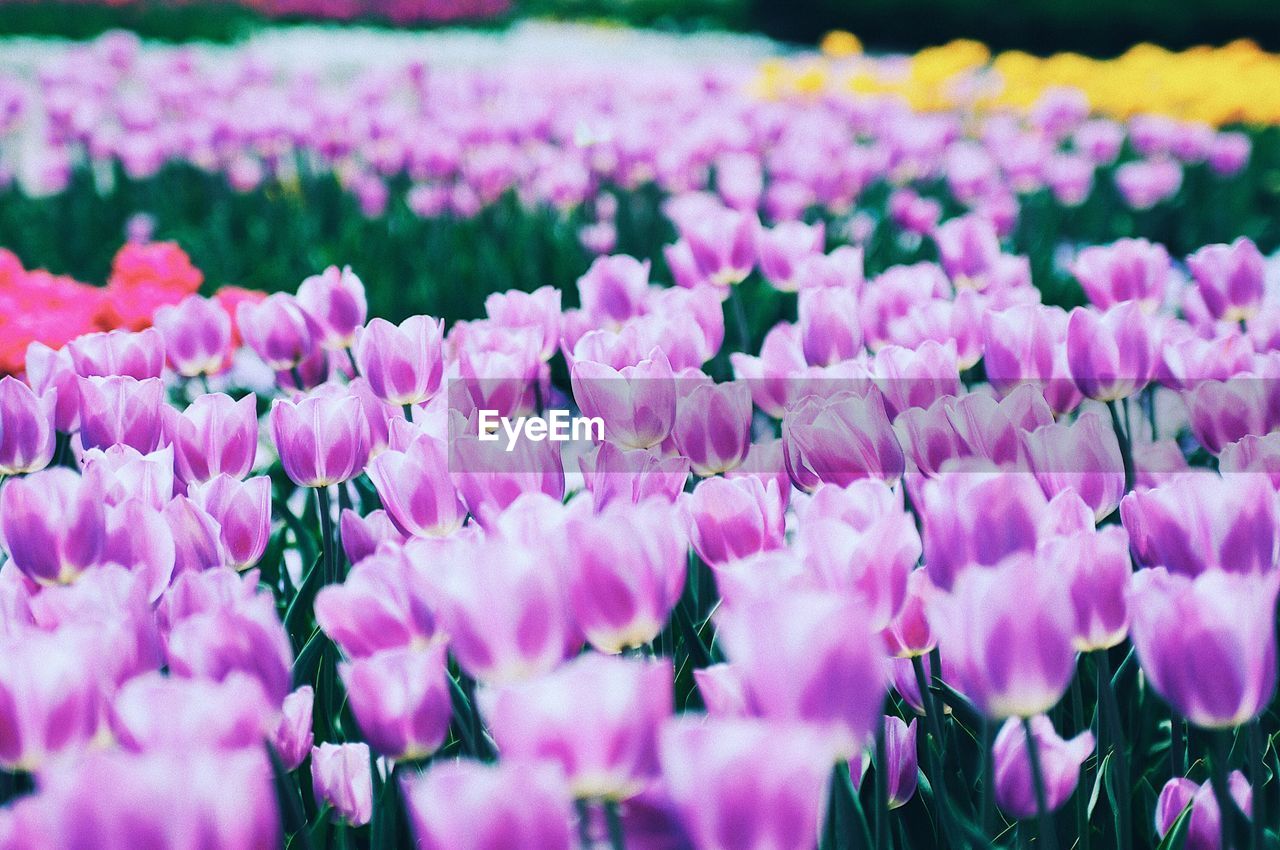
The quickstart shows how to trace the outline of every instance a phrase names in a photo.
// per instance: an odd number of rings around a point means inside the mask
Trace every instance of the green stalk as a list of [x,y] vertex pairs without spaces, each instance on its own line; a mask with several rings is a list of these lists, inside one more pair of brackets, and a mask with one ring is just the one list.
[[590,811],[588,802],[582,798],[575,800],[575,806],[578,818],[578,837],[580,850],[592,850],[593,846],[590,828]]
[[[1118,809],[1116,823],[1120,847],[1130,846],[1131,791],[1129,766],[1125,738],[1112,678],[1109,658],[1106,650],[1099,650],[1094,655],[1097,668],[1099,697],[1102,702],[1099,721],[1099,741],[1105,741],[1114,757],[1116,770],[1111,774],[1114,779]],[[1099,755],[1103,751],[1100,744]]]
[[1049,850],[1056,850],[1057,846],[1056,835],[1046,802],[1046,794],[1040,759],[1039,746],[1032,729],[1030,718],[1023,717],[1022,724],[1025,736],[1037,809],[1039,839],[1041,845]]
[[1135,479],[1134,464],[1132,454],[1132,445],[1130,436],[1122,424],[1119,410],[1116,402],[1114,400],[1106,402],[1110,415],[1113,429],[1115,433],[1120,447],[1124,476],[1124,488],[1126,493],[1133,489]]
[[1266,799],[1267,793],[1264,787],[1265,778],[1263,735],[1260,718],[1247,725],[1247,739],[1250,767],[1250,777],[1253,787],[1251,824],[1252,842],[1251,846],[1257,850],[1265,848]]
[[953,845],[951,813],[947,798],[946,779],[938,764],[937,754],[933,747],[942,747],[942,738],[936,702],[926,682],[923,658],[917,655],[911,658],[916,683],[921,695],[922,704],[925,712],[926,735],[925,746],[925,759],[946,846]]
[[621,820],[619,805],[616,801],[605,801],[604,809],[607,825],[611,850],[625,850],[626,846],[625,834]]
[[985,839],[991,840],[994,817],[994,804],[993,793],[994,775],[992,755],[992,737],[990,720],[983,715],[979,730],[979,744],[981,748],[980,828]]
[[320,487],[316,489],[321,529],[322,548],[324,567],[323,574],[325,584],[336,583],[338,579],[334,553],[334,540],[329,487]]
[[[1077,830],[1080,850],[1089,850],[1091,841],[1087,796],[1082,791],[1076,794],[1076,810]],[[1073,712],[1077,729],[1083,728],[1088,725],[1083,706],[1082,685],[1083,674],[1079,670],[1072,680],[1071,691]],[[1088,778],[1091,772],[1085,770],[1080,782],[1082,789],[1089,786]]]
[[887,850],[889,839],[888,778],[884,723],[882,719],[877,728],[875,738],[875,771],[874,782],[876,819],[874,836],[876,850]]
[[1235,803],[1230,793],[1227,777],[1227,765],[1228,751],[1225,738],[1227,733],[1211,732],[1210,778],[1212,790],[1219,809],[1221,845],[1222,850],[1235,850],[1235,818],[1234,813]]
[[739,292],[739,288],[743,283],[730,285],[728,299],[733,319],[737,340],[737,351],[748,353],[752,351],[751,336],[744,301]]
[[1184,722],[1178,714],[1176,710],[1170,707],[1170,737],[1171,773],[1175,776],[1184,776],[1187,771],[1187,761],[1186,756],[1187,748]]

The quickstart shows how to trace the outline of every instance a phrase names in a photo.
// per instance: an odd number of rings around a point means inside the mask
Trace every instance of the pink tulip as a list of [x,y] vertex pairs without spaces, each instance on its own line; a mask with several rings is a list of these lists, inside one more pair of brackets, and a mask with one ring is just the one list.
[[762,229],[758,237],[761,274],[779,291],[794,291],[799,288],[798,272],[808,258],[823,254],[825,231],[823,223],[807,225],[799,221],[783,221],[771,228]]
[[435,586],[400,553],[379,553],[364,559],[352,567],[343,583],[324,587],[318,592],[314,604],[316,620],[327,636],[340,646],[348,658],[362,658],[383,650],[427,643],[436,637],[438,628],[436,611],[440,603]]
[[540,356],[543,361],[549,360],[553,355],[560,341],[562,291],[552,286],[543,286],[530,293],[514,290],[490,293],[485,300],[485,313],[496,326],[521,331],[534,331],[541,340]]
[[7,730],[0,738],[0,765],[7,770],[31,771],[43,766],[53,755],[85,746],[98,729],[102,698],[93,668],[94,657],[89,650],[95,637],[91,631],[72,626],[64,630],[50,633],[31,631],[3,640],[4,665],[0,665],[0,728]]
[[1029,304],[985,314],[983,321],[984,361],[988,379],[1001,394],[1007,394],[1020,384],[1030,383],[1041,393],[1055,413],[1069,412],[1079,404],[1081,395],[1073,380],[1067,357],[1068,314],[1060,308]]
[[543,760],[562,769],[574,797],[624,800],[639,793],[658,774],[657,735],[660,724],[672,713],[672,668],[670,660],[652,661],[586,654],[539,678],[495,690],[485,689],[479,695],[484,717],[488,720],[504,761]]
[[588,270],[577,282],[582,310],[598,322],[619,324],[642,312],[641,306],[648,295],[650,264],[626,255],[596,257]]
[[764,483],[754,476],[733,479],[715,478],[700,482],[687,500],[692,546],[702,559],[712,566],[719,566],[766,551],[782,548],[784,544],[784,505],[776,482]]
[[155,327],[163,339],[165,352],[170,366],[181,376],[189,378],[201,375],[214,375],[224,370],[231,349],[232,333],[231,317],[218,302],[192,294],[176,305],[165,305],[157,309],[154,317]]
[[678,226],[681,238],[689,245],[699,275],[717,286],[726,287],[743,281],[754,267],[757,256],[757,235],[760,225],[755,215],[713,206]]
[[843,486],[863,477],[876,477],[892,483],[902,476],[906,464],[902,449],[892,429],[882,395],[873,388],[864,397],[852,392],[841,392],[827,398],[808,395],[788,410],[782,424],[783,451],[787,469],[797,487],[812,493],[823,482]]
[[363,826],[371,821],[373,805],[370,748],[366,743],[348,743],[344,744],[322,743],[311,750],[311,777],[316,802],[320,805],[331,805],[335,813],[352,826]]
[[200,395],[183,413],[166,406],[163,410],[165,437],[173,445],[176,470],[182,481],[188,484],[200,484],[224,473],[235,478],[244,478],[253,467],[258,449],[257,397],[250,394],[237,401],[222,393]]
[[[1189,850],[1221,850],[1221,813],[1211,783],[1207,781],[1200,785],[1184,777],[1174,777],[1167,782],[1161,791],[1156,804],[1155,827],[1157,835],[1163,840],[1186,809],[1191,808],[1183,847]],[[1228,791],[1234,803],[1248,818],[1253,816],[1253,790],[1241,771],[1232,771],[1228,777]]]
[[1229,245],[1222,244],[1205,246],[1187,258],[1187,264],[1195,279],[1206,307],[1215,319],[1231,322],[1244,322],[1259,312],[1263,301],[1265,282],[1265,262],[1255,243],[1242,236]]
[[349,267],[329,266],[321,274],[308,277],[298,287],[296,299],[298,305],[311,317],[318,329],[317,342],[326,349],[337,350],[350,348],[358,330],[365,322],[368,310],[364,285]]
[[801,292],[798,303],[798,325],[801,345],[807,364],[815,366],[827,366],[856,357],[864,351],[861,325],[858,318],[858,293],[851,288],[809,288]]
[[145,454],[154,451],[159,445],[163,436],[163,425],[161,411],[164,405],[165,394],[163,382],[157,378],[149,378],[141,381],[128,377],[113,376],[84,378],[79,379],[81,442],[85,448],[105,448],[118,444],[130,446]]
[[1149,313],[1162,306],[1171,273],[1171,261],[1165,247],[1142,239],[1121,239],[1109,245],[1092,246],[1081,250],[1071,269],[1093,305],[1104,310],[1125,301],[1137,301]]
[[236,311],[236,327],[247,345],[274,371],[287,371],[299,365],[318,347],[319,328],[294,297],[284,293],[276,293],[257,303],[241,302]]
[[1099,521],[1112,513],[1119,505],[1125,491],[1124,473],[1119,444],[1111,425],[1101,414],[1092,411],[1081,414],[1073,424],[1056,423],[1044,426],[1026,435],[1025,441],[1036,476],[1048,499],[1070,488],[1081,496]]
[[348,562],[354,566],[375,553],[382,543],[404,544],[409,538],[396,527],[385,510],[380,509],[372,511],[366,516],[362,517],[353,509],[344,509],[340,517],[340,537]]
[[57,390],[50,390],[39,396],[30,387],[13,377],[6,376],[0,379],[0,476],[31,473],[46,467],[52,459],[55,446],[55,420],[57,405]]
[[669,435],[674,424],[676,411],[676,381],[668,359],[660,349],[655,348],[637,364],[619,369],[591,360],[576,360],[571,371],[573,394],[584,416],[603,419],[606,439],[629,448],[649,448],[660,443]]
[[794,324],[780,323],[767,333],[761,346],[759,358],[735,351],[730,356],[736,380],[747,383],[750,388],[754,404],[768,415],[781,420],[792,400],[792,379],[805,371],[807,365],[798,329]]
[[412,316],[398,326],[376,317],[357,335],[354,352],[361,375],[367,380],[374,394],[392,404],[399,405],[419,404],[431,398],[440,389],[443,373],[443,323],[428,316]]
[[988,275],[994,268],[1000,255],[999,239],[995,228],[989,220],[977,215],[966,215],[946,221],[933,232],[943,269],[958,288],[985,289],[988,282]]
[[224,751],[258,747],[273,725],[272,711],[255,679],[241,674],[234,674],[219,682],[168,677],[156,672],[134,678],[124,685],[115,697],[110,714],[110,726],[117,740],[127,749],[139,752],[162,750],[185,752],[196,750]]
[[686,457],[663,457],[654,449],[624,449],[607,440],[600,443],[595,451],[582,455],[579,460],[586,488],[592,495],[595,508],[600,511],[615,500],[636,505],[650,497],[659,496],[672,503],[683,490],[689,477],[690,463]]
[[414,760],[428,757],[441,746],[447,736],[452,710],[444,646],[438,643],[427,646],[385,649],[367,657],[340,664],[339,673],[346,690],[348,701],[361,732],[374,751],[394,760]]
[[876,384],[884,395],[886,406],[893,415],[913,407],[927,408],[940,397],[958,395],[960,390],[959,367],[954,343],[941,344],[932,340],[927,340],[914,350],[894,345],[886,345],[877,352],[874,365]]
[[274,603],[269,595],[260,594],[232,605],[190,615],[173,625],[168,637],[168,663],[171,674],[185,677],[221,680],[238,671],[254,677],[262,687],[269,701],[278,705],[289,692],[292,657],[288,637],[274,609]]
[[403,451],[384,451],[369,464],[368,473],[392,522],[405,535],[430,536],[448,535],[460,527],[465,519],[466,513],[449,474],[449,461],[445,444],[428,434],[419,432]]
[[286,770],[291,771],[297,769],[310,753],[313,743],[312,719],[313,715],[314,691],[311,685],[304,685],[286,696],[282,704],[280,721],[270,739]]
[[224,473],[215,478],[188,491],[192,501],[214,518],[220,526],[220,537],[228,559],[228,565],[237,570],[244,570],[256,564],[265,551],[271,529],[271,481],[266,475],[239,481]]
[[[1082,764],[1093,753],[1095,742],[1093,734],[1086,730],[1070,740],[1063,740],[1057,733],[1048,717],[1042,714],[1031,718],[1031,729],[1036,743],[1040,781],[1044,784],[1045,812],[1053,812],[1062,807],[1076,790]],[[1002,810],[1017,819],[1032,819],[1039,812],[1026,733],[1021,718],[1010,718],[1002,726],[996,737],[992,750],[996,800]]]
[[1123,302],[1101,313],[1080,307],[1071,312],[1067,332],[1067,356],[1071,377],[1085,396],[1103,401],[1112,401],[1125,398],[1139,391],[1154,377],[1156,367],[1154,344],[1148,320],[1138,302]]
[[170,500],[161,510],[174,544],[174,559],[173,572],[175,576],[187,572],[198,572],[223,566],[228,559],[221,538],[220,523],[187,497],[179,496]]
[[37,396],[44,396],[52,391],[56,393],[55,428],[62,433],[70,433],[78,428],[79,398],[77,378],[69,351],[65,348],[54,350],[38,342],[32,342],[27,347],[25,360],[26,380]]
[[354,395],[340,396],[310,396],[296,403],[281,399],[274,401],[269,416],[272,438],[286,473],[295,484],[305,487],[324,487],[349,480],[363,471],[368,457],[368,426],[363,417],[359,401]]
[[465,420],[457,411],[453,411],[450,426],[449,468],[457,491],[471,514],[480,524],[488,526],[523,493],[541,492],[561,500],[565,492],[565,477],[562,457],[557,442],[518,439],[509,453],[501,441],[480,441],[479,436],[479,422],[476,414]]
[[138,332],[119,330],[85,334],[74,339],[67,345],[76,373],[82,377],[103,377],[124,376],[140,381],[161,376],[165,361],[165,342],[160,332],[153,328]]
[[29,578],[43,584],[66,583],[97,562],[107,544],[106,515],[101,482],[97,476],[82,477],[65,468],[53,468],[24,477],[7,481],[0,490],[0,533],[13,564]]

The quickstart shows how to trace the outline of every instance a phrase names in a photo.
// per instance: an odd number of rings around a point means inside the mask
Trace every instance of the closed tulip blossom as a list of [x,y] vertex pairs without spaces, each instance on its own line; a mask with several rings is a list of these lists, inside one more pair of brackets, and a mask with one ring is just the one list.
[[921,657],[931,651],[938,644],[927,617],[928,598],[934,591],[933,585],[928,581],[927,571],[918,568],[909,574],[906,586],[906,596],[902,606],[882,634],[888,649],[896,659]]
[[542,286],[530,293],[517,290],[492,293],[485,298],[485,313],[497,327],[535,331],[541,340],[540,358],[545,361],[553,356],[560,341],[562,292],[557,288],[552,286]]
[[729,659],[740,671],[752,704],[760,716],[773,720],[805,722],[820,732],[829,760],[850,759],[869,741],[881,716],[887,682],[884,647],[870,625],[862,604],[831,592],[798,590],[783,595],[762,593],[722,608],[717,617],[720,637]]
[[566,491],[566,477],[559,443],[548,440],[539,441],[518,439],[510,452],[502,441],[480,441],[478,416],[474,411],[469,418],[463,418],[459,411],[452,410],[449,422],[449,467],[457,492],[470,513],[480,525],[487,527],[522,494],[538,492],[561,499]]
[[575,621],[593,647],[602,652],[615,653],[651,642],[664,626],[683,589],[686,570],[687,538],[675,507],[660,499],[651,499],[637,506],[616,504],[599,513],[572,517],[567,526],[568,539],[572,541],[567,566],[569,602]]
[[1070,597],[1076,620],[1074,640],[1077,649],[1082,652],[1106,649],[1119,644],[1127,634],[1131,614],[1128,593],[1133,574],[1129,556],[1128,536],[1122,527],[1113,526],[1055,537],[1041,543],[1036,555],[1049,567],[1067,577],[1070,589]]
[[281,717],[271,737],[271,743],[286,770],[292,771],[299,767],[310,753],[313,742],[313,733],[312,724],[314,701],[314,688],[310,685],[303,685],[285,697],[281,707]]
[[372,511],[366,516],[362,517],[354,509],[344,509],[341,514],[339,524],[341,542],[348,561],[353,567],[376,552],[382,543],[403,544],[408,538],[391,520],[386,511],[380,509]]
[[678,400],[672,435],[678,451],[690,460],[692,471],[699,476],[708,477],[734,469],[742,463],[751,444],[750,433],[752,406],[749,386],[739,382],[716,384],[708,382],[696,386]]
[[1182,715],[1195,725],[1212,729],[1236,727],[1255,718],[1270,703],[1276,688],[1276,639],[1274,629],[1275,602],[1280,588],[1280,573],[1240,574],[1211,570],[1192,578],[1157,567],[1139,571],[1133,580],[1130,598],[1131,636],[1139,661],[1152,687]]
[[615,500],[636,504],[652,496],[659,496],[672,503],[682,493],[689,476],[690,464],[686,457],[664,457],[655,449],[624,449],[607,440],[600,443],[595,452],[582,455],[579,462],[586,488],[592,495],[595,508],[601,510]]
[[446,738],[452,711],[444,646],[438,643],[422,647],[391,648],[341,665],[338,669],[347,693],[347,698],[361,732],[374,751],[394,760],[415,760],[427,757],[438,749]]
[[464,761],[441,762],[403,785],[413,832],[423,850],[487,850],[499,847],[515,850],[569,850],[573,847],[572,808],[566,788],[554,769],[528,762],[503,763],[495,765]]
[[[1002,810],[1014,818],[1022,820],[1034,818],[1038,813],[1035,783],[1026,734],[1021,719],[1011,717],[1002,726],[996,736],[991,755],[993,760],[996,801]],[[1086,730],[1070,740],[1064,740],[1057,733],[1048,717],[1042,714],[1030,718],[1031,728],[1036,744],[1040,777],[1044,790],[1046,812],[1052,812],[1062,807],[1076,790],[1081,766],[1094,750],[1095,742],[1093,734]]]
[[165,354],[171,367],[180,375],[187,378],[221,373],[227,363],[230,352],[232,331],[230,315],[215,301],[193,294],[176,305],[167,305],[156,310],[154,326],[163,338]]
[[955,344],[949,340],[945,345],[933,340],[927,340],[914,350],[894,345],[885,346],[877,352],[874,368],[876,383],[884,395],[887,409],[896,414],[913,407],[927,408],[941,397],[958,395],[960,389],[959,369]]
[[3,639],[4,665],[0,666],[0,728],[7,730],[0,738],[0,765],[7,770],[33,771],[57,754],[85,746],[98,730],[103,695],[93,672],[94,657],[89,651],[94,635],[83,630],[69,629],[63,632],[32,632]]
[[1144,387],[1155,376],[1156,364],[1153,340],[1149,320],[1138,302],[1124,302],[1101,312],[1084,308],[1073,309],[1068,323],[1066,347],[1070,376],[1085,396],[1102,401],[1116,401],[1132,395]]
[[762,274],[779,291],[794,291],[799,288],[798,272],[806,259],[823,253],[825,234],[825,228],[822,222],[811,225],[798,221],[783,221],[770,228],[762,229],[758,237],[759,261]]
[[161,376],[165,361],[165,343],[161,333],[154,328],[138,332],[120,330],[86,334],[75,339],[67,345],[76,373],[82,377],[129,377],[139,381]]
[[311,750],[311,777],[316,804],[333,806],[334,815],[352,826],[363,826],[371,821],[373,808],[370,748],[366,743],[322,743]]
[[677,395],[675,377],[668,359],[661,349],[655,348],[636,364],[616,369],[609,365],[591,360],[576,360],[571,371],[573,395],[585,416],[603,419],[605,437],[621,446],[629,448],[651,448],[666,439],[675,423]]
[[713,206],[679,226],[680,236],[689,246],[696,267],[700,275],[715,285],[725,287],[739,283],[746,278],[754,266],[757,258],[757,234],[760,226],[757,218],[750,214]]
[[66,468],[53,468],[7,482],[0,490],[0,536],[14,566],[33,581],[43,584],[67,583],[81,572],[97,563],[107,544],[106,510],[103,501],[102,483],[97,476],[80,476]]
[[174,498],[161,510],[174,542],[174,559],[173,574],[178,575],[184,572],[197,572],[223,566],[227,559],[221,536],[220,524],[203,509],[186,497],[179,496]]
[[37,396],[44,396],[52,391],[56,394],[55,421],[56,430],[63,433],[69,433],[78,427],[79,405],[78,379],[69,351],[65,348],[55,350],[38,342],[33,342],[28,345],[25,358],[26,380]]
[[597,257],[585,274],[577,280],[577,285],[583,312],[605,323],[620,323],[641,312],[641,306],[648,294],[650,265],[649,260],[641,261],[626,255]]
[[750,387],[754,404],[766,414],[776,419],[782,419],[792,400],[792,385],[794,377],[804,372],[807,364],[800,338],[799,327],[783,321],[766,333],[758,357],[735,351],[730,356],[735,378],[746,383]]
[[661,732],[661,755],[663,772],[681,820],[697,847],[723,850],[809,850],[818,841],[818,829],[826,803],[831,774],[830,760],[824,757],[821,739],[805,725],[743,718],[715,718],[698,724],[687,719],[670,721]]
[[[1190,779],[1179,776],[1171,779],[1164,785],[1157,800],[1154,821],[1157,836],[1163,840],[1189,806],[1191,811],[1187,825],[1183,847],[1189,850],[1222,850],[1221,811],[1210,781],[1199,785]],[[1241,771],[1231,771],[1227,783],[1229,793],[1235,805],[1250,819],[1253,815],[1253,790]]]
[[662,723],[671,715],[673,670],[670,660],[655,661],[587,654],[540,678],[479,693],[481,705],[504,761],[542,760],[560,767],[574,797],[624,800],[639,793],[659,772],[657,734]]
[[313,319],[319,330],[318,341],[322,347],[332,350],[340,350],[350,347],[359,328],[364,325],[368,311],[365,287],[349,266],[341,268],[330,266],[320,274],[307,277],[298,287],[296,299],[299,306]]
[[10,376],[0,378],[0,477],[28,473],[42,469],[50,463],[54,454],[57,399],[57,390],[51,389],[39,396],[26,384]]
[[457,530],[465,520],[466,512],[450,477],[448,451],[443,442],[426,433],[418,433],[403,451],[383,451],[369,464],[368,473],[393,524],[404,534],[420,536],[442,536]]
[[892,483],[901,477],[905,468],[905,457],[889,420],[883,398],[877,390],[869,390],[865,396],[852,392],[843,392],[827,398],[814,395],[799,400],[787,412],[782,425],[783,450],[787,469],[797,487],[810,493],[824,482],[844,486],[860,478],[875,477]]
[[712,566],[722,565],[765,551],[781,548],[784,544],[784,505],[778,493],[776,481],[763,484],[756,478],[747,477],[734,479],[709,479],[699,483],[687,499],[686,506],[690,520],[690,533],[692,546],[702,559]]
[[825,288],[805,289],[799,296],[798,306],[800,342],[806,362],[813,366],[827,366],[856,357],[864,351],[862,330],[858,314],[858,293],[853,289]]
[[359,400],[353,395],[310,396],[297,402],[280,399],[273,402],[269,418],[272,438],[286,473],[295,484],[304,487],[324,487],[349,480],[362,472],[368,457],[368,426],[362,415]]
[[1049,499],[1068,489],[1074,490],[1092,510],[1096,520],[1102,520],[1117,508],[1125,492],[1124,471],[1119,443],[1110,423],[1099,413],[1092,411],[1081,414],[1072,424],[1056,423],[1046,425],[1026,435],[1025,441],[1036,477]]
[[950,592],[931,597],[927,612],[942,654],[947,660],[948,680],[990,718],[1031,717],[1044,712],[1056,704],[1066,690],[1075,672],[1075,616],[1071,607],[1065,577],[1041,568],[1030,554],[1015,554],[991,569],[969,569],[960,574]]
[[[886,772],[889,810],[897,809],[908,803],[915,794],[918,784],[919,767],[917,753],[917,739],[918,719],[913,717],[909,723],[896,716],[885,716],[884,721],[884,741],[885,763],[876,767]],[[854,788],[860,788],[862,776],[856,765],[851,765]]]
[[1262,255],[1252,240],[1241,236],[1229,245],[1221,244],[1205,246],[1187,258],[1187,265],[1194,277],[1205,306],[1214,318],[1230,322],[1243,322],[1257,314],[1262,305],[1265,285],[1265,263]]
[[1040,392],[1056,414],[1071,411],[1080,403],[1081,393],[1074,383],[1068,362],[1066,342],[1069,316],[1062,308],[1029,303],[997,312],[986,312],[983,317],[984,364],[988,379],[993,387],[1004,396],[1021,384],[1030,384]]
[[309,356],[318,345],[319,328],[294,297],[283,293],[276,293],[257,303],[241,302],[236,311],[236,328],[248,346],[274,371],[287,371],[297,366]]
[[256,681],[242,674],[233,674],[221,682],[163,676],[158,672],[136,677],[125,684],[114,698],[110,718],[112,731],[123,746],[134,751],[167,749],[180,752],[201,749],[216,751],[258,747],[273,725],[272,710]]
[[438,631],[437,610],[439,603],[434,585],[400,552],[393,551],[370,556],[352,567],[343,583],[324,587],[317,594],[314,606],[317,622],[328,637],[338,644],[348,658],[363,658],[385,649],[425,644],[434,639]]
[[183,412],[167,407],[163,411],[165,438],[174,446],[174,462],[178,476],[187,484],[203,483],[221,474],[243,479],[253,467],[258,449],[258,421],[255,395],[249,394],[237,401],[222,393],[200,395]]
[[149,378],[140,381],[130,377],[112,376],[81,378],[78,385],[80,397],[80,438],[84,448],[105,448],[118,444],[129,446],[144,454],[154,451],[160,444],[163,437],[162,411],[165,394],[163,382],[158,378]]
[[188,491],[192,501],[217,521],[220,529],[220,538],[230,566],[238,570],[244,570],[256,564],[266,549],[271,527],[271,480],[264,475],[240,481],[223,473],[215,478]]
[[292,657],[288,638],[268,596],[257,595],[236,604],[194,614],[184,618],[173,626],[168,634],[167,659],[171,675],[221,680],[238,671],[256,678],[270,702],[278,705],[289,692]]
[[426,401],[439,391],[443,375],[443,330],[440,322],[428,316],[412,316],[398,326],[379,318],[372,319],[358,334],[354,349],[355,359],[360,371],[375,395],[395,405],[414,405]]
[[1125,301],[1137,301],[1149,313],[1162,305],[1172,269],[1168,252],[1162,245],[1143,239],[1121,239],[1109,245],[1091,246],[1081,251],[1074,262],[1072,270],[1092,304],[1101,309],[1105,309]]

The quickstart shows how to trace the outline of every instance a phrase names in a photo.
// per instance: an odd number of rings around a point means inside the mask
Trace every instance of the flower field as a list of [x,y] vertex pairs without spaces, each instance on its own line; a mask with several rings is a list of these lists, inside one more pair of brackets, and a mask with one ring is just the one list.
[[235,46],[156,46],[119,31],[87,43],[0,42],[0,849],[919,850],[926,848],[1280,848],[1280,708],[1276,703],[1280,504],[1280,59],[1246,42],[1174,53],[1144,44],[1115,59],[1000,53],[963,41],[905,56],[868,52],[847,32],[800,52],[754,37],[521,24],[504,33],[266,30]]

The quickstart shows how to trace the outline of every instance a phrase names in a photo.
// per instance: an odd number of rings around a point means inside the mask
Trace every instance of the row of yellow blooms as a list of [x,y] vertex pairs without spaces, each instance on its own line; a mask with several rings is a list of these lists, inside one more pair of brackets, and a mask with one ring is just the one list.
[[1232,124],[1280,124],[1280,55],[1266,52],[1250,41],[1237,41],[1220,48],[1199,47],[1177,52],[1141,43],[1115,59],[1095,59],[1074,53],[1060,53],[1043,58],[1016,50],[994,55],[981,43],[961,39],[905,57],[870,57],[863,53],[858,39],[848,32],[833,32],[823,39],[821,56],[794,60],[773,60],[762,66],[759,86],[762,94],[771,97],[839,92],[898,94],[920,110],[1003,107],[1028,108],[1047,88],[1068,86],[1083,90],[1095,112],[1121,119],[1140,113],[1156,113],[1217,126]]

